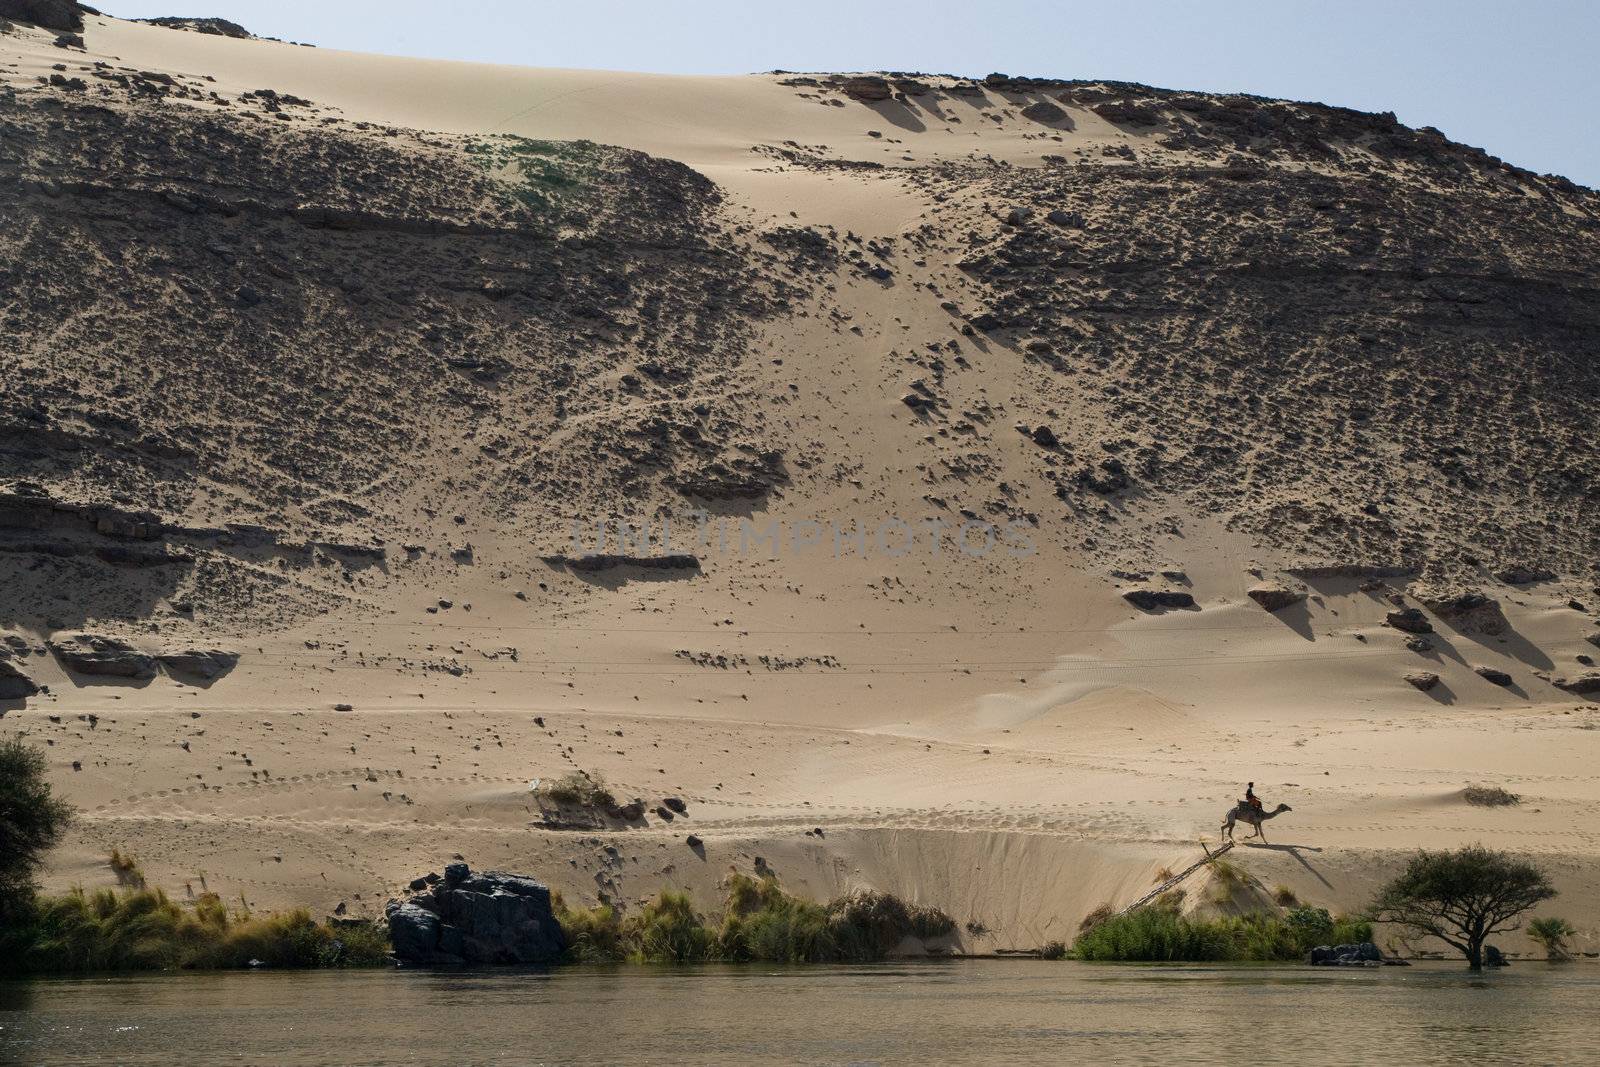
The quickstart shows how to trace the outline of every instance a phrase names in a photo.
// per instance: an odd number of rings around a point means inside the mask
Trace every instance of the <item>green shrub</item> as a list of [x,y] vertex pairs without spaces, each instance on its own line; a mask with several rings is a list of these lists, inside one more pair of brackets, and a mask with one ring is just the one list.
[[1373,941],[1373,926],[1371,922],[1361,919],[1341,916],[1335,919],[1330,944],[1358,944]]
[[1577,933],[1576,928],[1560,917],[1542,917],[1529,921],[1527,929],[1529,936],[1545,949],[1548,961],[1563,962],[1573,959],[1566,940]]
[[1497,786],[1472,785],[1463,790],[1463,798],[1470,805],[1491,807],[1516,805],[1520,803],[1522,797]]
[[1353,943],[1371,940],[1371,924],[1332,916],[1325,909],[1299,906],[1281,916],[1270,911],[1210,919],[1182,916],[1175,904],[1157,901],[1154,905],[1105,920],[1081,933],[1072,949],[1078,959],[1100,961],[1290,961],[1303,959],[1317,945]]
[[1341,943],[1335,937],[1335,921],[1327,909],[1308,906],[1300,906],[1289,909],[1284,919],[1301,953],[1309,952],[1314,947]]
[[141,889],[146,888],[146,879],[135,857],[130,853],[126,854],[114,847],[109,856],[108,862],[120,886]]
[[1180,915],[1175,908],[1158,904],[1106,919],[1084,930],[1074,943],[1073,949],[1077,959],[1095,961],[1218,961],[1236,958],[1231,940],[1222,933],[1220,922],[1192,921]]

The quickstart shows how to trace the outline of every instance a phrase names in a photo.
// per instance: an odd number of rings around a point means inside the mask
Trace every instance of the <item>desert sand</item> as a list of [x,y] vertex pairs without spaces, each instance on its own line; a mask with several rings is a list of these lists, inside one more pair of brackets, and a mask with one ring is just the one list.
[[[1199,104],[1119,88],[763,74],[699,77],[513,68],[378,57],[87,17],[81,50],[25,25],[0,36],[0,109],[2,389],[0,615],[15,666],[48,692],[4,702],[3,727],[48,745],[55,783],[82,815],[49,867],[49,886],[113,884],[109,850],[135,854],[153,885],[273,907],[373,915],[411,879],[454,859],[542,877],[572,900],[632,903],[679,885],[709,905],[728,870],[772,870],[790,890],[823,898],[865,884],[944,908],[962,924],[965,951],[1023,950],[1070,937],[1097,904],[1123,905],[1199,855],[1244,785],[1293,808],[1232,857],[1262,884],[1339,911],[1358,907],[1411,850],[1478,842],[1533,854],[1552,869],[1580,949],[1600,948],[1600,705],[1583,684],[1600,631],[1593,337],[1596,195],[1491,162],[1427,133],[1311,110],[1229,144],[1221,118],[1184,126]],[[675,540],[695,566],[573,568],[572,524],[681,517],[698,507],[726,526],[731,546]],[[169,669],[144,679],[69,672],[47,643],[83,631],[144,649],[226,649],[238,664],[210,681]],[[647,803],[643,821],[551,825],[530,785],[580,769]],[[546,170],[533,208],[491,196],[529,158],[512,138],[615,146],[534,155],[581,169],[580,193]],[[867,545],[740,544],[740,527],[872,529]],[[1016,522],[1036,551],[963,554],[956,527]],[[890,519],[944,522],[941,546],[886,552],[875,531]],[[1521,795],[1505,809],[1465,803],[1474,782]],[[1136,607],[1130,588],[1187,594],[1193,605]],[[1409,606],[1427,621],[1426,647],[1389,618]],[[1293,602],[1270,612],[1247,593],[1265,583]]]

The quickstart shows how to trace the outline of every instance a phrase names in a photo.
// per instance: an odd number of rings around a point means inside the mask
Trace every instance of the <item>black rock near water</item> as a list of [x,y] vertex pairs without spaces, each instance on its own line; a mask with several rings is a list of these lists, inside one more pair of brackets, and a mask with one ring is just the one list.
[[402,901],[391,900],[385,910],[395,957],[402,963],[426,965],[493,964],[535,964],[555,962],[566,948],[565,936],[554,916],[549,888],[531,878],[498,872],[472,873],[464,862],[447,865],[442,879],[434,879],[430,887]]
[[1373,942],[1364,942],[1357,944],[1344,944],[1336,946],[1319,946],[1311,950],[1308,962],[1315,966],[1380,966],[1385,962],[1382,953]]

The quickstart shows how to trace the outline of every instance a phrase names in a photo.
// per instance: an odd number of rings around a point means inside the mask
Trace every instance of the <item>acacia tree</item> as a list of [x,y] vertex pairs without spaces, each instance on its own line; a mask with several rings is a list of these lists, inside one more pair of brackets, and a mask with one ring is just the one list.
[[24,744],[19,737],[0,742],[0,918],[31,903],[34,887],[32,878],[73,815],[71,806],[53,794],[46,776],[46,762],[42,751]]
[[1518,917],[1536,905],[1557,895],[1545,872],[1534,864],[1476,844],[1451,852],[1420,852],[1410,860],[1404,872],[1383,887],[1372,907],[1372,918],[1401,925],[1419,933],[1436,937],[1462,952],[1473,970],[1482,969],[1483,944],[1490,935],[1519,929]]

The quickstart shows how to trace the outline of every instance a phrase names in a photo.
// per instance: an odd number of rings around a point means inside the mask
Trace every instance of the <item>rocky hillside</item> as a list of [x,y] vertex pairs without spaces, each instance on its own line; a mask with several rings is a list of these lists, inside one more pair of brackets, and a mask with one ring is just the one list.
[[[717,184],[682,164],[596,143],[432,134],[343,120],[310,100],[264,88],[230,97],[202,78],[65,62],[40,83],[0,91],[0,288],[8,351],[0,425],[0,550],[31,579],[12,616],[48,628],[93,615],[137,618],[178,589],[219,617],[251,618],[263,602],[321,611],[384,579],[386,557],[469,516],[550,540],[568,515],[646,515],[684,505],[759,507],[776,489],[804,499],[831,464],[827,441],[797,441],[799,424],[832,414],[824,401],[759,377],[751,344],[799,328],[808,301],[849,323],[853,285],[926,287],[952,331],[906,357],[919,374],[906,401],[925,430],[923,468],[952,475],[937,503],[975,515],[1021,495],[1053,502],[1025,516],[1085,564],[1208,515],[1287,559],[1464,575],[1517,565],[1588,575],[1599,556],[1597,448],[1600,197],[1561,179],[1533,175],[1390,117],[1312,105],[1098,83],[867,75],[783,78],[792,93],[912,133],[974,107],[992,123],[1025,122],[1041,145],[1032,166],[983,157],[876,163],[793,142],[757,147],[784,168],[912,189],[929,206],[916,225],[882,242],[780,219],[735,224]],[[1035,417],[996,427],[987,391],[1004,363],[1027,378]],[[993,440],[1019,431],[1029,442],[1021,481],[1001,479]],[[1123,139],[1074,144],[1072,134],[1091,121]],[[777,403],[797,406],[785,422],[764,415]]]
[[[653,493],[758,496],[783,476],[778,451],[760,443],[761,431],[717,399],[737,376],[752,325],[773,314],[780,284],[760,280],[739,243],[721,229],[718,189],[689,168],[621,149],[507,137],[451,138],[344,123],[333,130],[309,119],[310,103],[267,91],[234,101],[207,96],[203,82],[95,69],[92,90],[75,83],[1,95],[0,276],[8,346],[0,440],[5,549],[24,558],[44,587],[92,592],[95,611],[135,614],[173,584],[128,577],[129,568],[197,569],[211,577],[189,595],[215,612],[277,586],[306,608],[337,602],[352,571],[379,564],[411,534],[465,512],[535,526],[557,501],[604,513]],[[263,562],[299,572],[319,558],[336,567],[333,586],[302,575],[285,584]],[[628,399],[660,411],[623,423],[584,417]],[[226,107],[173,107],[183,97]]]

